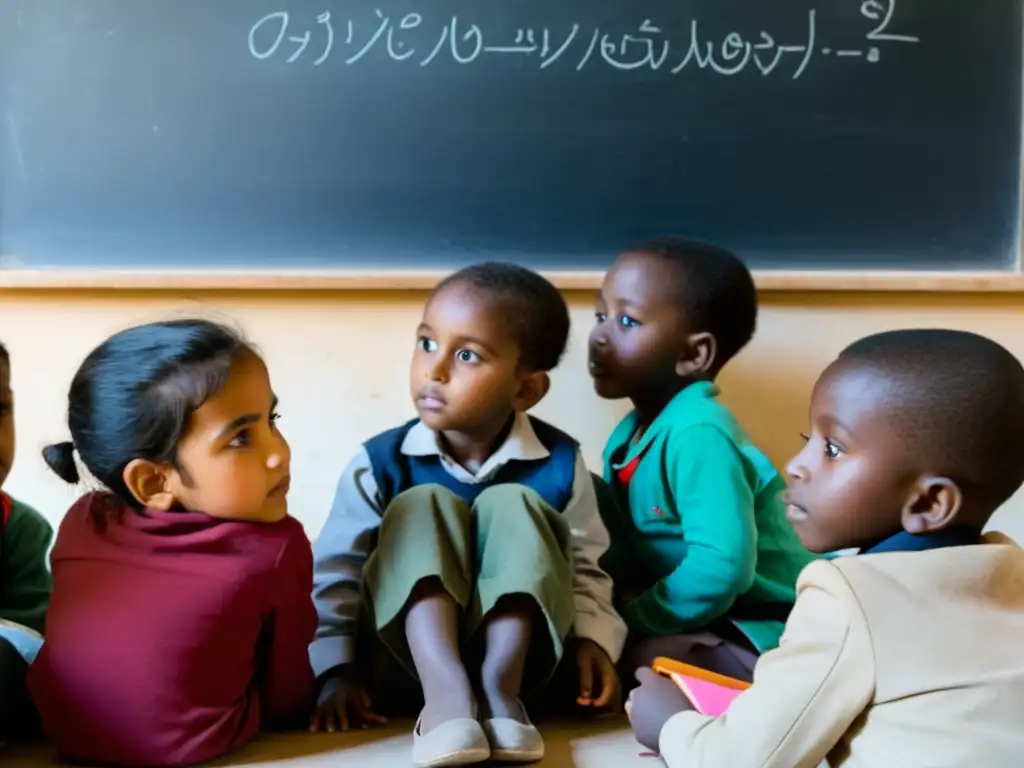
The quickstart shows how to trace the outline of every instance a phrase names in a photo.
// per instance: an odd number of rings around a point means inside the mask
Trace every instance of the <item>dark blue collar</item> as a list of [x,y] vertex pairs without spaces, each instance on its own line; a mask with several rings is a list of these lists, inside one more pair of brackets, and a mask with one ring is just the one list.
[[976,545],[980,543],[982,534],[979,529],[966,526],[957,526],[934,533],[925,535],[916,535],[902,531],[873,546],[861,550],[861,554],[871,554],[891,552],[913,552],[944,548],[954,546],[963,546]]

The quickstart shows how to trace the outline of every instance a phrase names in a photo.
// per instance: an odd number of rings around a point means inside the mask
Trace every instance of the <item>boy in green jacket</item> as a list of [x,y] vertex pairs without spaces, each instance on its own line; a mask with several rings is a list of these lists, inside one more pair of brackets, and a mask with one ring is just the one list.
[[[47,557],[53,534],[51,526],[36,510],[0,491],[0,740],[7,740],[25,734],[35,722],[35,712],[26,688],[25,677],[28,665],[33,660],[41,645],[46,611],[50,597],[51,579]],[[0,343],[0,488],[6,480],[14,459],[15,434],[9,353]]]
[[607,399],[630,398],[634,407],[613,432],[604,451],[605,478],[617,503],[601,505],[612,544],[602,564],[616,582],[617,604],[631,631],[631,648],[624,658],[623,681],[658,656],[666,656],[749,681],[758,655],[776,646],[795,597],[796,576],[815,557],[803,547],[787,521],[780,494],[786,485],[767,457],[750,440],[730,411],[717,400],[717,373],[752,337],[757,320],[756,289],[748,269],[735,255],[720,248],[671,237],[643,243],[620,256],[605,277],[597,303],[597,324],[590,336],[589,366],[597,394]]

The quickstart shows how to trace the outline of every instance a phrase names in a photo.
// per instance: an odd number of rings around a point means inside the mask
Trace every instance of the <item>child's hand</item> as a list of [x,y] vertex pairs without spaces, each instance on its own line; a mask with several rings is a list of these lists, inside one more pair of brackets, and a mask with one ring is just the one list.
[[370,697],[362,685],[344,674],[326,679],[321,689],[316,706],[311,714],[309,730],[314,733],[320,731],[334,732],[337,728],[346,732],[352,727],[368,728],[372,726],[386,724],[388,720],[373,711]]
[[[620,682],[614,665],[604,650],[590,639],[582,639],[577,650],[577,661],[579,673],[580,691],[577,702],[580,706],[600,709],[608,706],[618,695]],[[598,695],[595,697],[595,687]]]
[[657,674],[648,668],[642,667],[636,671],[636,678],[641,686],[632,691],[625,705],[625,709],[633,728],[636,739],[643,746],[655,752],[659,751],[660,733],[666,722],[674,715],[692,708],[687,698],[670,679]]

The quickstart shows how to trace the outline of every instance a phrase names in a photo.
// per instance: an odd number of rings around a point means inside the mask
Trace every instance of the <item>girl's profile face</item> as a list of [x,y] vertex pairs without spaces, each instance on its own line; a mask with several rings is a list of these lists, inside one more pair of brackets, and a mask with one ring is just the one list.
[[194,412],[178,445],[177,467],[168,482],[179,506],[218,518],[268,522],[279,521],[287,515],[287,497],[290,481],[290,448],[277,427],[277,399],[272,390],[266,366],[256,354],[246,351],[233,362],[228,380],[218,392]]

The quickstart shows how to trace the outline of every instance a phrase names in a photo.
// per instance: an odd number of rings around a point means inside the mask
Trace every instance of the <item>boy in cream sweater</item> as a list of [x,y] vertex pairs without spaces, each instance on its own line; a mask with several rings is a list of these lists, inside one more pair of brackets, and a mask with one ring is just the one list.
[[807,445],[788,465],[787,515],[806,547],[818,553],[857,547],[860,555],[809,564],[798,581],[798,598],[778,648],[760,658],[752,687],[735,700],[726,714],[716,719],[695,713],[673,684],[643,668],[627,707],[638,741],[660,752],[669,768],[813,768],[823,762],[835,767],[964,768],[1020,765],[1024,741],[1024,551],[1000,534],[981,534],[990,516],[1024,483],[1024,367],[997,343],[970,333],[941,330],[909,330],[877,334],[850,345],[819,378],[812,395]]

